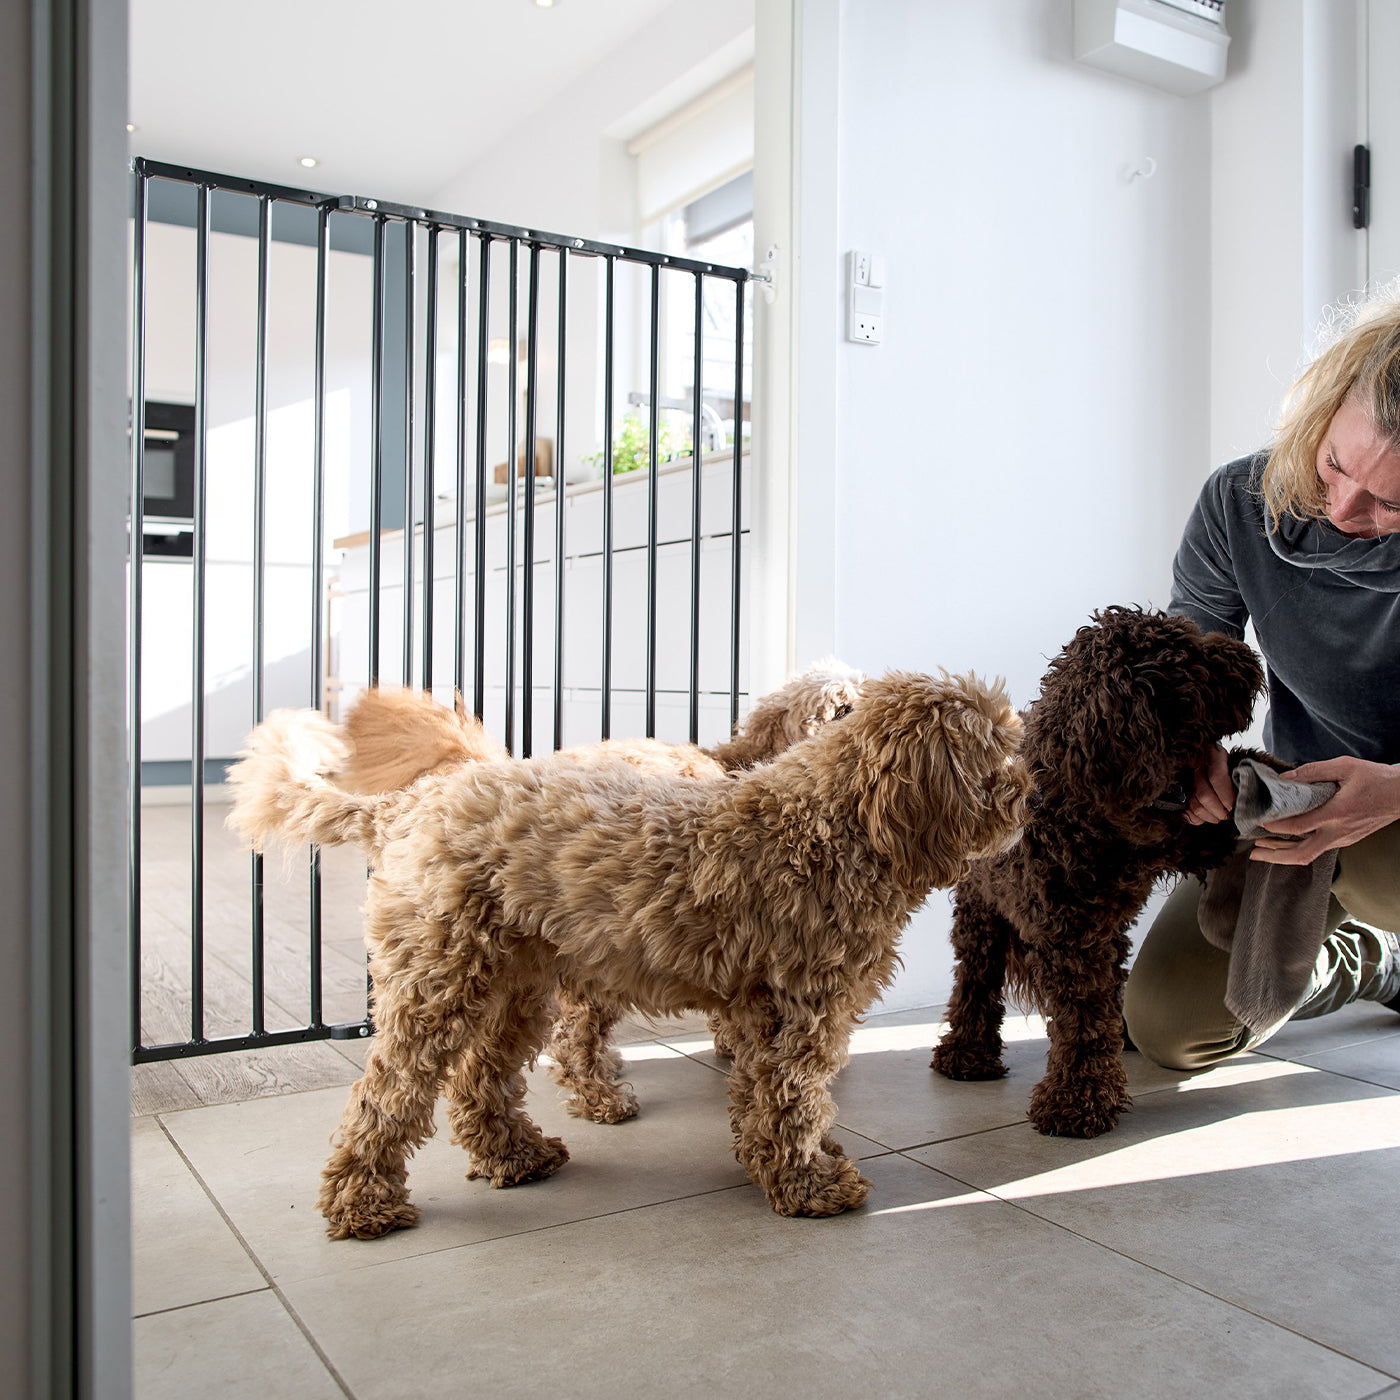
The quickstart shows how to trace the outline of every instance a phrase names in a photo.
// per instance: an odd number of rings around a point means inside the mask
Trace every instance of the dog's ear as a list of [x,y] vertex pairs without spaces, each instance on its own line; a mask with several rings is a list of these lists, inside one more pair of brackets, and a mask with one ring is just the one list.
[[1202,645],[1209,673],[1207,685],[1216,705],[1223,708],[1226,717],[1222,722],[1221,735],[1242,732],[1252,722],[1255,700],[1265,687],[1265,676],[1257,655],[1248,644],[1222,633],[1208,633],[1203,639]]
[[756,701],[752,710],[735,728],[731,739],[712,748],[711,753],[725,768],[748,767],[772,760],[791,746],[815,735],[823,726],[847,714],[859,696],[864,675],[832,660],[794,676],[774,691]]
[[774,757],[785,750],[800,734],[788,723],[789,717],[786,710],[775,704],[760,703],[735,729],[734,742],[742,747],[748,756],[748,762],[760,762]]
[[1011,777],[998,781],[1019,746],[1022,725],[1000,686],[984,687],[975,678],[910,676],[896,673],[869,684],[848,720],[860,754],[855,777],[859,794],[856,812],[876,853],[889,862],[895,879],[907,889],[947,888],[966,876],[972,860],[1010,836],[1018,821],[1012,811],[1023,791]]
[[1028,741],[1044,785],[1047,781],[1122,816],[1144,807],[1159,796],[1175,775],[1175,765],[1169,754],[1154,682],[1108,632],[1084,628],[1052,664],[1028,719]]

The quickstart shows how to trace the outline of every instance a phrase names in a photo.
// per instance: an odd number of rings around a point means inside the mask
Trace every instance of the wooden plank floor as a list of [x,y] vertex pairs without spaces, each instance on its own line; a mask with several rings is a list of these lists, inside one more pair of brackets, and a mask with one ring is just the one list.
[[[192,983],[189,803],[141,808],[141,1044],[165,1044],[190,1040],[190,987]],[[369,1040],[314,1040],[304,1043],[132,1065],[132,1113],[137,1116],[354,1083],[363,1071]],[[216,799],[204,805],[204,1037],[246,1035],[252,1028],[252,858],[224,826],[229,807]],[[307,852],[297,849],[287,862],[278,853],[263,863],[263,941],[265,945],[265,1029],[289,1029],[309,1023],[311,923]],[[323,1022],[362,1022],[365,1014],[364,858],[349,846],[321,852]],[[705,1016],[692,1012],[655,1021],[639,1015],[623,1018],[616,1030],[617,1043],[631,1043],[677,1035],[707,1036]]]
[[[186,803],[145,806],[142,811],[141,1044],[155,1045],[191,1039],[192,811]],[[131,1112],[143,1115],[349,1084],[362,1073],[368,1040],[322,1041],[133,1065],[131,1076]],[[252,1027],[252,860],[224,825],[228,805],[213,799],[204,808],[203,939],[204,1035],[208,1038],[246,1034]],[[265,1028],[270,1031],[299,1027],[309,1023],[309,864],[304,848],[284,862],[279,853],[264,862]],[[323,1020],[328,1023],[358,1022],[366,1015],[366,975],[361,913],[367,876],[362,855],[351,847],[322,851]],[[704,1015],[693,1013],[657,1021],[637,1016],[625,1018],[614,1036],[621,1043],[649,1040],[666,1035],[706,1035]]]
[[[187,802],[143,806],[141,840],[141,1044],[150,1045],[189,1040],[192,1032],[192,814]],[[365,1051],[364,1042],[319,1041],[132,1066],[132,1112],[142,1114],[350,1083],[359,1075]],[[203,954],[204,1036],[211,1039],[249,1033],[253,1023],[252,944],[252,859],[223,824],[229,807],[217,799],[205,803],[203,842]],[[269,1031],[301,1027],[310,1021],[310,881],[308,856],[303,848],[285,860],[278,853],[263,862],[265,1027]],[[365,884],[364,858],[353,848],[333,848],[322,852],[322,1016],[327,1023],[359,1021],[366,1015],[366,982],[361,913]]]

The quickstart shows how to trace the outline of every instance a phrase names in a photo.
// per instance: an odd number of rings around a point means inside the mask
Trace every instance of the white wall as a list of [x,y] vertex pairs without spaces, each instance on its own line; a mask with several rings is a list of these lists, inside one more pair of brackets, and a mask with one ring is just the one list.
[[[864,248],[887,259],[885,342],[876,348],[842,344],[838,358],[835,454],[835,651],[865,669],[949,667],[1005,676],[1017,705],[1033,699],[1047,660],[1096,607],[1112,603],[1166,604],[1175,543],[1197,485],[1209,466],[1210,100],[1174,97],[1072,62],[1070,5],[1054,0],[992,0],[978,5],[932,6],[913,0],[842,0],[839,33],[839,249]],[[944,1000],[952,981],[946,897],[934,895],[905,938],[905,970],[884,1003],[894,1008]],[[1152,178],[1126,178],[1144,156],[1157,163]],[[829,269],[830,296],[840,298],[839,266]]]
[[1366,139],[1371,148],[1371,226],[1367,234],[1367,276],[1373,282],[1385,282],[1400,276],[1400,86],[1393,81],[1395,56],[1400,53],[1400,8],[1390,0],[1366,0],[1363,29],[1369,56],[1365,93],[1367,109]]
[[1232,41],[1230,75],[1211,96],[1212,166],[1211,460],[1220,463],[1263,445],[1273,428],[1282,396],[1302,366],[1312,333],[1328,304],[1353,293],[1365,282],[1366,235],[1350,226],[1352,147],[1364,139],[1363,70],[1357,47],[1364,32],[1354,0],[1232,0],[1228,10]]

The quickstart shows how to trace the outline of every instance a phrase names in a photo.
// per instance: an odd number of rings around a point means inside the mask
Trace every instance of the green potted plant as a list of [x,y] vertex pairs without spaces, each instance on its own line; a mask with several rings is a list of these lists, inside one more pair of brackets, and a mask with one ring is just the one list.
[[[627,411],[615,435],[613,446],[613,474],[618,475],[647,468],[650,461],[650,443],[649,424],[636,411]],[[675,457],[690,455],[690,441],[688,432],[678,432],[663,418],[659,424],[658,439],[658,462],[663,463]],[[605,453],[601,451],[581,458],[600,476],[604,468]]]

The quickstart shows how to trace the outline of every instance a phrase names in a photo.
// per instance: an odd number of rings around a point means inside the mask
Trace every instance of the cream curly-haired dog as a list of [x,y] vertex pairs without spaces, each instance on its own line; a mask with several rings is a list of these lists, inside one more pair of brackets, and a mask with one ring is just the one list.
[[[711,748],[663,743],[652,739],[607,740],[561,751],[571,761],[590,766],[619,758],[641,769],[684,776],[709,777],[770,760],[795,742],[815,734],[821,726],[848,713],[858,697],[865,675],[829,657],[787,680],[781,687],[757,700],[730,739]],[[443,773],[464,762],[496,761],[509,754],[464,707],[459,695],[455,709],[447,709],[427,693],[390,687],[367,690],[355,700],[341,728],[348,755],[335,781],[356,792],[377,793],[400,790],[427,773]],[[622,1079],[622,1059],[609,1040],[626,1007],[574,994],[566,984],[557,994],[558,1010],[548,1050],[550,1076],[569,1093],[565,1107],[575,1116],[602,1123],[618,1123],[636,1115],[639,1105],[631,1085]],[[712,1012],[708,1019],[718,1053],[732,1058],[732,1044],[721,1013]]]
[[373,859],[366,912],[378,1029],[364,1076],[353,1086],[318,1199],[332,1237],[374,1237],[417,1220],[406,1186],[406,1156],[431,1133],[435,1096],[445,1086],[453,1139],[472,1155],[471,1173],[504,1187],[550,1175],[568,1159],[562,1140],[545,1137],[524,1111],[524,1068],[544,1044],[560,979],[587,995],[663,1016],[685,1008],[726,1009],[736,1042],[728,1089],[735,1155],[779,1214],[827,1216],[862,1204],[870,1186],[828,1133],[836,1110],[827,1087],[847,1057],[851,1029],[895,971],[900,931],[932,887],[954,884],[976,858],[1002,849],[1018,837],[1030,783],[1017,753],[1022,726],[999,683],[895,673],[869,684],[850,714],[765,765],[713,780],[657,775],[618,761],[587,767],[564,759],[466,764],[380,797],[348,793],[327,780],[344,758],[335,729],[315,711],[276,712],[251,735],[247,757],[229,772],[237,794],[230,822],[258,849],[275,837],[329,844],[358,841]]

